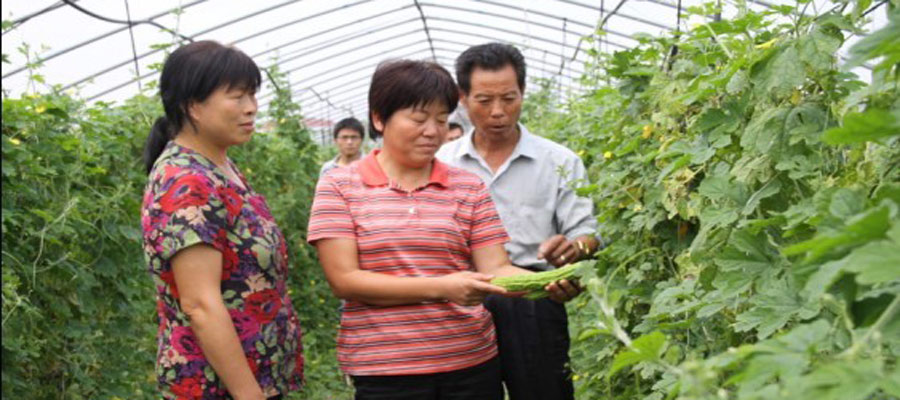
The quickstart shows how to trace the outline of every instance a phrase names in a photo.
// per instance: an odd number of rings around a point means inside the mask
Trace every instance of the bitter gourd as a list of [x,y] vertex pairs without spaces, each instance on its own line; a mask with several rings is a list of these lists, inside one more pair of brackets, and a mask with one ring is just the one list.
[[512,276],[500,277],[493,279],[490,283],[504,288],[512,292],[527,292],[523,297],[530,299],[537,299],[549,296],[549,293],[543,289],[550,283],[565,279],[571,279],[580,265],[580,262],[551,270],[530,274],[525,274]]

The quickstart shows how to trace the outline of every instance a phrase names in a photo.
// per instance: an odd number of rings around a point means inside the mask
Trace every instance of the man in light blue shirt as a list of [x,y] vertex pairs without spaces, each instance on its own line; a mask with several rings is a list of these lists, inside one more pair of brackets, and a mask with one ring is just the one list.
[[[590,199],[577,197],[570,183],[587,178],[585,168],[577,155],[563,146],[530,133],[518,122],[525,85],[525,64],[521,53],[513,46],[495,43],[471,47],[460,55],[456,63],[457,80],[461,91],[461,100],[474,127],[459,140],[445,144],[436,155],[440,160],[480,175],[488,187],[511,240],[506,247],[514,264],[537,271],[559,267],[590,256],[600,246],[596,236],[597,224]],[[492,313],[497,331],[504,384],[511,400],[533,399],[537,400],[574,399],[574,392],[568,362],[569,337],[564,299],[533,300],[492,296],[484,303]],[[578,295],[580,289],[565,282],[570,296]]]

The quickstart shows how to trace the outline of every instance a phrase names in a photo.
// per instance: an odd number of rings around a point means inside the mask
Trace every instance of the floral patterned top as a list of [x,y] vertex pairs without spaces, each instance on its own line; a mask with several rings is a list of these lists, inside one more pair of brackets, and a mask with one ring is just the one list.
[[174,280],[171,259],[178,251],[199,243],[206,243],[221,251],[223,258],[221,286],[224,301],[242,344],[249,365],[267,397],[299,389],[303,379],[303,363],[300,326],[286,289],[288,263],[285,239],[276,224],[263,197],[255,193],[241,175],[244,189],[229,181],[207,157],[172,142],[167,145],[151,171],[142,206],[143,249],[156,288],[159,325],[156,371],[159,386],[164,399],[215,399],[230,398],[224,385],[205,358],[191,327],[189,319],[180,307],[178,290]]

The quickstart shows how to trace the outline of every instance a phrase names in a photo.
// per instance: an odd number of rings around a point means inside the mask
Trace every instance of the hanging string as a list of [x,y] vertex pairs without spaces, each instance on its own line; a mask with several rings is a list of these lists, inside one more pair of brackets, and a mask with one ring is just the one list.
[[681,15],[682,11],[682,1],[678,0],[677,5],[676,25],[675,29],[674,38],[675,43],[672,44],[671,50],[667,57],[666,61],[663,67],[666,72],[670,71],[675,57],[678,53],[678,48],[677,43],[680,38]]
[[[138,78],[141,76],[139,68],[138,60],[138,56],[136,50],[136,46],[133,31],[133,25],[130,13],[130,9],[128,0],[124,0],[126,9],[126,13],[130,38],[131,42],[135,72],[135,76]],[[142,88],[141,79],[136,80],[140,92],[142,92]]]

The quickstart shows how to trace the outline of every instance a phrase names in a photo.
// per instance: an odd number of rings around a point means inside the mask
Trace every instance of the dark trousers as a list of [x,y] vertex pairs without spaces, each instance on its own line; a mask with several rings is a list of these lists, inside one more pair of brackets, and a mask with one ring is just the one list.
[[500,363],[496,357],[486,362],[472,367],[455,371],[422,375],[375,376],[352,376],[356,391],[355,400],[503,400],[503,391],[500,380]]
[[548,299],[532,300],[491,295],[486,299],[485,306],[492,313],[498,336],[502,379],[511,400],[574,400],[574,389],[571,377],[568,352],[570,343],[566,310],[564,305]]

